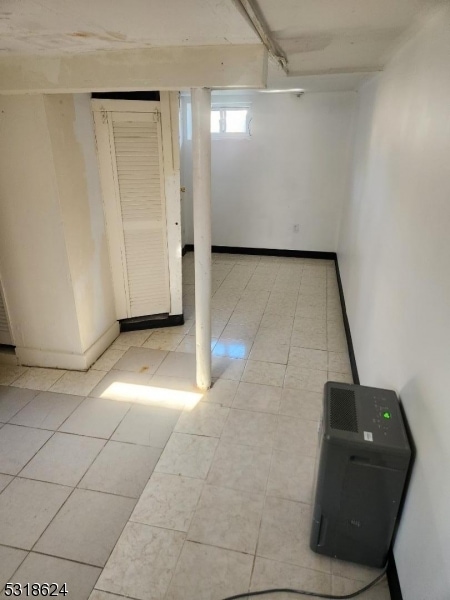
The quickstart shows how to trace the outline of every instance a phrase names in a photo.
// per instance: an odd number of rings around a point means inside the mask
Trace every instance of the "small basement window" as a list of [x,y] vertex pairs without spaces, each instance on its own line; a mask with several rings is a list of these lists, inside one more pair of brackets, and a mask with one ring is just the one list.
[[213,105],[211,111],[211,133],[213,138],[225,138],[250,137],[250,105],[221,106]]
[[[232,103],[228,104],[213,104],[211,108],[211,135],[213,139],[249,139],[251,136],[250,126],[251,120],[251,105],[248,103]],[[186,106],[185,135],[187,140],[192,140],[192,107],[190,102],[186,102]]]

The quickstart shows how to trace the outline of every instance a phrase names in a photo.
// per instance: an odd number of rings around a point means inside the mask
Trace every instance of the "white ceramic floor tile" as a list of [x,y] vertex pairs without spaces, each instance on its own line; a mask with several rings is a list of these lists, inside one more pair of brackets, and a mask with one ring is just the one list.
[[145,402],[147,397],[147,387],[153,375],[146,373],[135,373],[127,371],[112,370],[106,374],[97,386],[88,394],[92,397],[98,397],[123,402]]
[[83,401],[82,397],[78,396],[48,392],[41,392],[36,396],[19,412],[11,419],[10,423],[25,426],[53,430],[58,429],[62,424],[79,405]]
[[53,434],[53,432],[6,424],[0,431],[0,472],[5,474],[16,475],[47,441]]
[[244,371],[246,360],[237,359],[233,359],[226,357],[220,357],[212,356],[212,377],[217,378],[239,381]]
[[336,321],[329,321],[326,328],[327,330],[327,335],[331,336],[336,337],[342,336],[345,337],[345,328],[342,322]]
[[[301,307],[314,307],[319,306],[326,307],[327,303],[326,295],[315,293],[308,293],[308,290],[302,289],[299,292],[297,304],[297,308]],[[304,317],[307,318],[312,318],[310,317]]]
[[271,447],[272,445],[277,426],[277,416],[272,414],[231,409],[221,437],[222,440],[232,443],[261,447]]
[[59,590],[64,583],[68,592],[65,598],[69,600],[88,600],[90,594],[99,575],[101,570],[98,568],[44,555],[38,554],[32,552],[26,558],[14,576],[14,582],[23,584],[37,582],[57,583]]
[[230,318],[228,322],[229,325],[250,325],[257,326],[260,324],[263,313],[262,309],[255,308],[255,304],[253,300],[244,301],[240,300]]
[[319,319],[300,317],[296,317],[294,321],[293,327],[295,331],[306,333],[326,333],[327,330],[326,323],[323,319]]
[[6,386],[0,386],[0,422],[6,423],[12,418],[34,398],[38,392],[34,390],[23,389]]
[[267,345],[289,345],[291,340],[291,331],[283,330],[259,329],[257,334],[254,340],[254,345],[260,345],[258,344]]
[[309,547],[309,538],[311,523],[311,507],[305,504],[268,496],[264,508],[257,551],[258,556],[281,562],[290,563],[301,567],[331,573],[331,559],[313,552]]
[[292,452],[305,456],[314,457],[316,456],[318,441],[318,423],[314,421],[305,420],[287,416],[278,416],[278,427],[273,448],[287,452]]
[[[367,585],[364,582],[348,579],[338,576],[332,575],[332,593],[338,595],[351,594]],[[361,600],[391,600],[391,597],[386,579],[364,593],[357,597]]]
[[114,366],[115,370],[129,371],[139,373],[154,374],[167,355],[167,352],[148,348],[139,348],[133,347],[128,349],[125,353],[117,362]]
[[59,433],[55,433],[53,436],[25,467],[20,473],[21,477],[70,486],[76,486],[105,444],[104,440],[82,436]]
[[203,491],[189,529],[187,539],[193,541],[247,553],[255,552],[264,501],[264,495],[206,485]]
[[193,327],[194,323],[194,312],[192,312],[192,316],[188,316],[191,314],[191,307],[186,307],[185,314],[185,321],[183,325],[174,326],[162,328],[157,328],[150,330],[153,336],[156,333],[167,333],[181,335],[187,335]]
[[328,369],[327,360],[328,356],[326,351],[314,349],[302,348],[293,346],[290,350],[289,355],[288,366],[298,369],[304,368],[309,369],[313,369],[327,371]]
[[123,600],[124,597],[109,593],[94,589],[91,595],[89,596],[89,600]]
[[198,389],[195,381],[190,378],[163,376],[156,374],[151,379],[146,389],[146,396],[141,403],[150,406],[158,406],[162,408],[170,408],[174,410],[181,410],[185,408],[191,408],[203,399],[203,392]]
[[212,383],[212,387],[203,395],[202,400],[203,402],[207,402],[215,404],[219,404],[225,407],[229,407],[231,406],[238,387],[238,382],[233,380],[222,379],[218,379]]
[[282,386],[286,369],[285,365],[261,361],[248,360],[242,377],[242,381],[274,386]]
[[4,385],[6,386],[10,385],[26,372],[29,369],[26,367],[5,365],[1,364],[0,367],[0,385]]
[[104,438],[106,439],[110,437],[129,409],[131,405],[127,402],[123,402],[98,398],[86,398],[63,424],[59,430],[63,432],[94,437]]
[[341,307],[340,302],[333,303],[331,302],[327,302],[327,320],[332,321],[337,321],[341,324],[343,324],[342,310]]
[[186,542],[184,546],[165,600],[215,600],[248,590],[253,562],[253,556],[237,552],[190,542]]
[[252,347],[249,357],[251,360],[256,361],[272,362],[282,364],[286,364],[288,359],[289,351],[289,344],[279,344],[269,341],[255,341]]
[[328,369],[330,372],[334,372],[346,374],[351,374],[351,367],[349,358],[348,353],[340,352],[328,352]]
[[27,555],[26,551],[10,548],[4,546],[0,546],[0,590],[8,582],[12,581],[12,577],[16,570]]
[[127,522],[135,505],[135,500],[118,496],[80,489],[75,490],[46,530],[34,548],[38,552],[85,563],[97,566],[104,566],[123,528]]
[[328,351],[338,352],[342,352],[347,353],[348,351],[348,347],[346,338],[345,334],[333,331],[327,333],[327,347]]
[[325,321],[326,317],[326,308],[325,304],[320,304],[312,306],[308,303],[303,302],[299,302],[296,309],[295,315],[296,317],[305,318],[316,319]]
[[190,353],[176,352],[170,352],[160,365],[156,372],[160,376],[169,376],[183,378],[187,379],[191,381],[195,381],[196,368],[195,355]]
[[0,493],[4,490],[9,483],[13,480],[13,476],[9,475],[0,474]]
[[139,498],[155,467],[161,453],[159,449],[133,444],[110,441],[106,444],[81,481],[78,487],[97,491],[111,493],[135,498]]
[[31,549],[72,491],[71,488],[53,484],[17,478],[0,494],[0,521],[2,525],[0,529],[0,544],[8,545],[25,549]]
[[343,383],[353,383],[353,379],[351,374],[349,373],[338,373],[329,371],[328,374],[328,381],[331,381]]
[[153,473],[132,514],[131,521],[164,528],[187,532],[199,500],[204,484],[203,480],[160,473]]
[[203,479],[207,477],[216,449],[218,442],[217,438],[199,436],[179,433],[173,433],[167,444],[155,469],[155,472],[159,472]]
[[272,451],[270,447],[259,447],[247,446],[221,441],[217,449],[208,477],[208,483],[216,486],[229,488],[249,492],[264,492],[266,488],[271,461]]
[[135,331],[125,332],[121,333],[112,344],[111,348],[118,348],[127,350],[131,347],[140,347],[148,338],[152,332],[152,330],[141,330]]
[[214,437],[220,437],[222,431],[230,409],[210,403],[199,402],[196,406],[191,409],[186,409],[181,415],[175,427],[175,432]]
[[[288,588],[308,590],[318,593],[327,594],[331,594],[331,576],[327,573],[320,572],[315,570],[302,568],[295,565],[273,561],[264,558],[256,557],[251,584],[251,591],[255,591],[276,588]],[[268,594],[263,596],[268,600],[286,600],[292,595],[284,594]]]
[[[175,349],[176,352],[191,353],[196,353],[196,341],[195,336],[190,335],[182,336],[182,339]],[[213,342],[212,345],[213,347]]]
[[320,420],[323,408],[323,394],[302,390],[283,388],[280,410],[280,414],[287,415],[317,422]]
[[110,347],[103,353],[91,367],[91,370],[97,370],[106,372],[110,371],[117,362],[123,355],[126,351],[125,348],[116,348]]
[[267,488],[268,495],[311,504],[312,500],[314,480],[315,458],[307,456],[299,455],[293,452],[283,452],[275,449],[272,458],[270,473]]
[[[298,294],[297,292],[285,293],[273,291],[270,295],[268,302],[265,308],[265,312],[269,314],[291,316],[291,317],[295,315]],[[297,288],[299,285],[296,281],[294,285]]]
[[277,414],[280,407],[282,389],[283,388],[253,383],[240,382],[232,407],[236,409],[242,409],[260,412],[265,412]]
[[319,393],[323,393],[323,389],[325,384],[329,378],[326,370],[324,371],[316,369],[300,368],[287,365],[284,383],[285,388],[298,389]]
[[333,559],[332,562],[331,571],[333,575],[342,577],[348,579],[367,583],[373,580],[380,574],[382,570],[361,565],[350,562]]
[[220,337],[214,347],[212,352],[214,356],[224,356],[236,359],[244,359],[248,358],[253,341],[237,339],[231,339]]
[[319,331],[297,331],[294,329],[292,333],[291,340],[291,346],[315,349],[323,350],[327,350],[327,337],[325,332]]
[[278,330],[282,330],[291,331],[294,323],[294,316],[279,315],[269,314],[264,314],[260,324],[260,329]]
[[165,332],[154,332],[143,345],[144,348],[150,348],[158,350],[167,351],[174,351],[182,341],[185,336],[181,334],[176,334]]
[[227,324],[221,333],[221,337],[229,339],[236,339],[245,340],[249,343],[253,342],[258,330],[258,323],[251,324],[247,324],[235,323],[233,324]]
[[67,371],[55,384],[51,386],[50,391],[55,392],[77,395],[82,396],[87,396],[92,390],[101,380],[104,377],[105,373],[97,370],[86,371],[88,372]]
[[63,370],[40,368],[33,367],[26,370],[22,376],[21,376],[11,384],[15,387],[25,388],[43,391],[47,391],[67,372]]
[[163,600],[168,587],[184,542],[185,537],[184,533],[149,526],[138,523],[128,523],[112,553],[110,558],[97,583],[95,588],[141,600]]
[[156,448],[164,448],[179,418],[181,411],[170,408],[137,405],[133,405],[112,435],[112,440],[155,447]]

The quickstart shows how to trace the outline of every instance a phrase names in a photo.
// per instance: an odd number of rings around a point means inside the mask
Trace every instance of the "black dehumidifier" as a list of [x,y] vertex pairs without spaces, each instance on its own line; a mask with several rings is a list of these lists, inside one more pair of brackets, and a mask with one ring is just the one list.
[[324,389],[323,415],[319,431],[319,448],[310,546],[315,552],[343,560],[380,568],[385,565],[397,519],[411,457],[411,451],[396,394],[392,391],[356,385],[328,382]]

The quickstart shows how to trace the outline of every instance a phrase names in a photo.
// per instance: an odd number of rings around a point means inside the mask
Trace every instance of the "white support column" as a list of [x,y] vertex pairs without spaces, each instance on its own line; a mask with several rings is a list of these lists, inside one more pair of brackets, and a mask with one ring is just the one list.
[[197,386],[202,390],[207,390],[211,384],[211,138],[210,129],[211,93],[210,89],[196,88],[191,91],[192,98],[193,142],[193,198],[194,232],[195,279],[196,323],[196,376]]

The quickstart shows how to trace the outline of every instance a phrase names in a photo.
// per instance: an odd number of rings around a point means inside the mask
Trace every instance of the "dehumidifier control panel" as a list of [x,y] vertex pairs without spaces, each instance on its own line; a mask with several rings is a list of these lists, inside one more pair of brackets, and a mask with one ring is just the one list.
[[329,429],[328,434],[332,437],[342,438],[351,434],[354,440],[377,445],[381,445],[400,449],[408,447],[408,443],[398,400],[394,391],[364,386],[351,386],[329,381],[326,385],[326,393],[329,415]]

